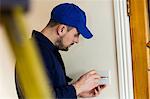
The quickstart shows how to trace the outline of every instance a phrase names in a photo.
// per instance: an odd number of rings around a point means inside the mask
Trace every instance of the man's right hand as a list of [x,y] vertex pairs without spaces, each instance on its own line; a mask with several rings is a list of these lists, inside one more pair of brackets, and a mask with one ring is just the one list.
[[94,70],[92,70],[84,74],[74,83],[72,85],[75,87],[77,95],[78,95],[83,92],[86,92],[91,90],[99,85],[100,77],[100,75],[95,72],[97,71]]

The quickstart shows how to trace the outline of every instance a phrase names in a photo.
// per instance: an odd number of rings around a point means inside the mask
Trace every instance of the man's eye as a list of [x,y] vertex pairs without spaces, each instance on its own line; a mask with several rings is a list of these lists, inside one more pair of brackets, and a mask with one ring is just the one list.
[[80,35],[78,34],[73,35],[76,37],[77,37]]
[[80,35],[75,35],[75,37],[78,37]]

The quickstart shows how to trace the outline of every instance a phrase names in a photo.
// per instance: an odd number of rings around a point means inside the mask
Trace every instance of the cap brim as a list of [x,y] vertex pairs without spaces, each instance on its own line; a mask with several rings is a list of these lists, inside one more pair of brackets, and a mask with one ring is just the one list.
[[78,29],[79,32],[84,38],[89,39],[93,37],[93,36],[89,29],[85,26],[79,26]]

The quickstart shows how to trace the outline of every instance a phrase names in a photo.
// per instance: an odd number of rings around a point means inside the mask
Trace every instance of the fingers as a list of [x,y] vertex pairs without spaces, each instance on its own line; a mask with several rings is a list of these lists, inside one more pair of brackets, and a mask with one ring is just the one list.
[[98,96],[102,90],[107,86],[105,85],[100,85],[94,89],[94,96]]
[[99,86],[95,88],[94,91],[94,96],[98,96],[99,95],[101,90],[100,86]]
[[100,86],[99,85],[98,88],[97,86],[99,93],[101,90]]
[[95,89],[94,90],[94,96],[97,96],[99,92]]
[[94,90],[93,97],[95,97],[99,95],[102,90],[107,86],[105,85],[100,85],[94,89],[92,90]]
[[91,77],[96,79],[100,79],[100,75],[94,70],[92,70],[86,73],[86,74]]
[[100,75],[96,74],[93,74],[88,76],[91,77],[91,78],[100,80]]
[[91,82],[92,81],[95,83],[93,87],[93,88],[99,85],[99,81],[101,78],[99,74],[94,70],[92,70],[88,72],[87,76],[90,80],[91,78]]

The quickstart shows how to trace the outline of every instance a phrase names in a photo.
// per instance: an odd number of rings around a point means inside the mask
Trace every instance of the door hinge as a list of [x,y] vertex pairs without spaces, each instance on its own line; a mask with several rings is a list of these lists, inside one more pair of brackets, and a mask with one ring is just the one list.
[[150,40],[147,44],[147,47],[150,48]]
[[130,16],[131,9],[130,6],[130,0],[127,0],[127,15]]

